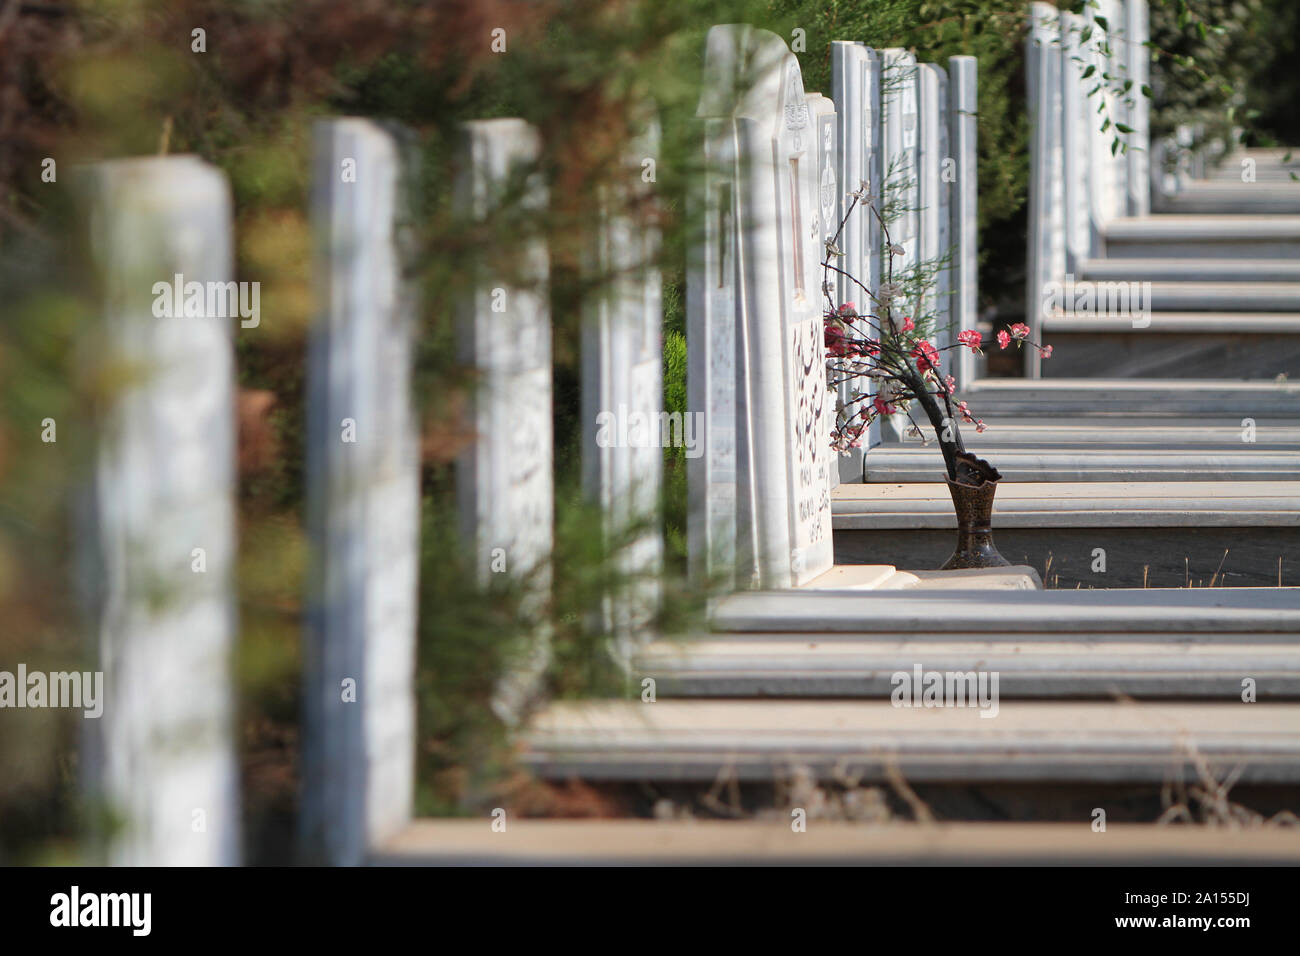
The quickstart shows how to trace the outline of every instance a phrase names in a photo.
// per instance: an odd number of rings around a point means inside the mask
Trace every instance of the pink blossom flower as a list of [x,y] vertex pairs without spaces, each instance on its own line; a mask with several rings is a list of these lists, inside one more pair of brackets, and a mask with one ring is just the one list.
[[916,360],[918,370],[923,373],[932,369],[937,372],[939,368],[939,357],[937,349],[926,340],[921,340],[916,343],[910,355]]
[[947,375],[944,382],[947,394],[951,395],[955,393],[955,378],[951,375]]
[[1042,358],[1047,359],[1051,357],[1053,350],[1053,346],[1049,344],[1049,345],[1042,347],[1041,352]]
[[1030,331],[1029,327],[1023,323],[1015,323],[1010,328],[1011,337],[1018,339],[1024,339],[1028,338]]
[[981,433],[985,431],[988,427],[983,420],[977,420],[976,425],[976,429],[977,433]]
[[973,351],[978,351],[981,343],[982,337],[981,333],[975,330],[965,330],[957,334],[957,339],[959,343],[966,345]]
[[905,316],[903,319],[903,323],[901,327],[901,332],[907,332],[915,329],[915,324],[912,318]]
[[1011,337],[1006,330],[999,330],[996,336],[1000,349],[1006,349],[1010,343]]
[[888,402],[882,397],[878,395],[873,400],[873,406],[878,413],[885,416],[892,415],[896,410],[894,406]]
[[840,315],[856,313],[855,303],[851,302],[846,302],[839,307],[837,311]]
[[827,323],[824,330],[825,347],[828,354],[835,357],[843,357],[849,354],[852,347],[844,330],[833,324]]

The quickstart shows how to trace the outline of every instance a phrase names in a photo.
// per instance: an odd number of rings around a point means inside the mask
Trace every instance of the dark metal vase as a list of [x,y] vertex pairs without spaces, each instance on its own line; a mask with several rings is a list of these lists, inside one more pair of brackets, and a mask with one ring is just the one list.
[[991,516],[997,485],[997,480],[985,481],[978,485],[958,483],[945,476],[954,505],[958,524],[958,538],[956,550],[943,566],[942,570],[975,568],[1006,567],[1011,565],[997,550],[992,539]]

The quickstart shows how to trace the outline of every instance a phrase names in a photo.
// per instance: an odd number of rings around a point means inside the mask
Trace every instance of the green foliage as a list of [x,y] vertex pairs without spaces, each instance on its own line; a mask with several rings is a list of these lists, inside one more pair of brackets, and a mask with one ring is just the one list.
[[1247,144],[1300,143],[1300,115],[1294,106],[1300,98],[1300,79],[1294,67],[1300,41],[1300,10],[1292,0],[1170,0],[1150,4],[1150,31],[1152,46],[1152,137],[1170,135],[1179,124],[1200,125],[1204,131],[1198,146],[1216,141],[1222,146],[1235,145],[1234,128],[1242,128]]

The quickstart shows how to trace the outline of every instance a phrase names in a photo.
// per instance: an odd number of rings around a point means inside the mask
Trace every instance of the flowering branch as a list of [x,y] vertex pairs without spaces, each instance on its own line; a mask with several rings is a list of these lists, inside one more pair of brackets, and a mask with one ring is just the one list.
[[[824,328],[829,384],[833,387],[864,377],[877,382],[876,396],[856,392],[846,399],[837,398],[837,418],[832,445],[843,453],[861,444],[861,437],[873,421],[899,413],[905,414],[917,433],[923,432],[910,414],[909,405],[914,401],[921,405],[939,442],[949,477],[956,482],[974,457],[966,454],[958,421],[974,425],[978,433],[987,428],[983,421],[974,417],[965,401],[954,401],[956,383],[952,375],[942,375],[940,352],[966,347],[980,354],[982,335],[973,329],[958,332],[955,343],[939,348],[924,335],[926,322],[898,313],[894,302],[902,297],[902,287],[895,280],[893,258],[905,251],[891,240],[888,225],[868,194],[868,183],[862,182],[858,190],[849,194],[852,200],[832,239],[827,241],[823,272],[823,291],[827,299]],[[858,204],[866,205],[881,227],[887,259],[886,278],[874,292],[851,273],[831,261],[844,256],[838,246],[845,226]],[[831,272],[844,277],[871,300],[875,311],[859,311],[854,302],[835,304]],[[1029,327],[1019,323],[997,334],[999,348],[1006,349],[1012,341],[1039,349],[1044,358],[1050,357],[1053,348],[1028,341]]]

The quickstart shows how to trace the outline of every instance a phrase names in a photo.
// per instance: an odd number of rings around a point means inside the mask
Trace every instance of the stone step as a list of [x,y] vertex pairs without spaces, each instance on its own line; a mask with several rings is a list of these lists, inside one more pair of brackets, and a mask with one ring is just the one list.
[[[1142,279],[1150,283],[1149,291],[1132,288],[1117,289],[1104,285],[1093,293],[1110,302],[1100,302],[1076,313],[1070,310],[1046,311],[1044,315],[1062,314],[1092,321],[1108,316],[1122,317],[1128,328],[1134,326],[1131,314],[1137,314],[1143,322],[1147,313],[1187,313],[1220,312],[1226,321],[1216,327],[1220,330],[1236,330],[1235,313],[1294,313],[1300,310],[1300,282],[1154,280]],[[1072,293],[1067,288],[1066,295],[1078,299],[1086,293],[1077,287]]]
[[1052,630],[1033,634],[1016,634],[1013,639],[978,640],[966,635],[945,633],[902,638],[870,631],[859,634],[818,633],[702,635],[684,642],[661,641],[645,647],[634,662],[638,679],[654,678],[658,700],[685,697],[796,697],[887,698],[899,684],[894,675],[921,672],[996,674],[999,698],[1114,698],[1118,696],[1241,700],[1244,678],[1253,679],[1257,699],[1300,699],[1300,646],[1278,634],[1268,643],[1251,634],[1218,634],[1198,640],[1178,634],[1146,635],[1142,639],[1113,635],[1062,638]]
[[[1041,374],[1046,378],[1081,378],[1089,375],[1156,379],[1213,377],[1243,380],[1300,377],[1300,312],[1283,314],[1243,312],[1237,313],[1152,313],[1135,321],[1146,327],[1135,327],[1134,317],[1048,314],[1042,317],[1042,338],[1054,347],[1052,359],[1041,362]],[[1210,300],[1189,295],[1187,304],[1209,304]]]
[[1279,259],[1300,256],[1300,216],[1229,215],[1221,216],[1164,214],[1144,217],[1117,218],[1106,224],[1104,242],[1106,258],[1148,258],[1173,257]]
[[[1300,312],[1253,311],[1245,307],[1240,312],[1206,311],[1154,311],[1136,316],[1124,314],[1102,315],[1084,312],[1045,311],[1041,317],[1044,334],[1053,345],[1059,340],[1052,336],[1068,334],[1126,335],[1143,339],[1142,346],[1164,348],[1178,336],[1241,339],[1247,337],[1267,337],[1283,346],[1289,346],[1288,337],[1300,335]],[[1189,303],[1210,300],[1194,298],[1201,293],[1194,291],[1186,296]],[[1062,355],[1054,355],[1053,359],[1043,362],[1044,366],[1065,364],[1056,361]]]
[[[1156,382],[1129,378],[1057,378],[1048,379],[1008,378],[979,378],[963,389],[962,395],[985,420],[1001,417],[1015,417],[1019,419],[1086,419],[1100,423],[1181,422],[1208,417],[1300,420],[1300,382],[1236,381],[1221,378],[1169,379]],[[1058,360],[1056,356],[1042,364],[1046,369]]]
[[[1173,483],[1173,488],[1130,489],[1149,499],[1148,490],[1155,493],[1178,492],[1178,484],[1186,482],[1283,481],[1300,473],[1300,447],[1237,442],[1180,444],[1148,442],[1127,444],[1074,438],[1066,432],[1053,441],[1017,442],[995,435],[996,425],[983,434],[966,439],[970,448],[993,463],[1004,477],[1002,488],[1021,482],[1148,482]],[[864,476],[866,485],[929,482],[942,477],[943,463],[936,443],[910,442],[875,446],[864,455]],[[1214,489],[1205,489],[1221,500],[1237,496],[1239,489],[1231,484],[1221,498]],[[838,494],[855,496],[860,484],[840,484]],[[1297,489],[1289,486],[1282,493],[1294,494]],[[1243,493],[1256,498],[1259,489]],[[863,502],[863,507],[873,507],[875,500]],[[864,496],[874,496],[875,492],[863,491]]]
[[558,820],[512,818],[504,831],[496,831],[481,819],[418,819],[370,855],[370,864],[395,866],[734,865],[1076,865],[1287,865],[1300,860],[1300,831],[1286,828],[1244,829],[1109,823],[1104,832],[1092,832],[1089,819],[1066,823],[872,823],[815,819],[800,833],[791,828],[789,812],[782,812],[779,819],[734,821],[702,819],[663,821],[640,819]]
[[1217,282],[1231,283],[1236,282],[1300,282],[1300,261],[1289,259],[1267,260],[1209,258],[1177,259],[1158,258],[1152,259],[1129,258],[1125,259],[1085,259],[1080,266],[1077,278],[1090,281]]
[[[1112,418],[1102,420],[1080,416],[1047,421],[1021,417],[981,416],[990,428],[978,437],[979,446],[1028,445],[1087,445],[1090,450],[1103,450],[1093,446],[1115,445],[1120,448],[1139,448],[1161,454],[1170,449],[1187,449],[1224,453],[1241,452],[1246,465],[1253,466],[1252,455],[1258,451],[1274,452],[1300,446],[1300,422],[1283,418],[1250,418],[1253,434],[1240,417],[1198,416],[1195,421],[1136,420],[1129,421]],[[920,439],[906,438],[901,442],[904,447],[920,446]]]
[[1197,759],[1225,772],[1240,767],[1240,784],[1300,784],[1300,704],[1221,702],[1171,703],[1002,701],[994,719],[983,719],[977,707],[894,707],[890,701],[669,700],[652,703],[621,701],[554,702],[535,715],[522,737],[522,763],[540,777],[553,780],[676,782],[710,783],[722,776],[749,782],[770,781],[798,766],[825,780],[846,769],[865,783],[885,782],[892,772],[910,783],[961,782],[1160,784],[1172,774],[1194,775]]
[[1243,183],[1239,181],[1194,181],[1186,184],[1176,193],[1167,197],[1156,192],[1152,196],[1152,209],[1159,214],[1227,215],[1243,213],[1284,215],[1300,213],[1300,184],[1291,180],[1289,170],[1277,169],[1268,174],[1260,175],[1255,183]]
[[919,635],[937,632],[1002,636],[1043,633],[1087,635],[1112,634],[1127,636],[1161,634],[1206,635],[1222,634],[1279,635],[1278,640],[1293,639],[1300,630],[1300,587],[1279,588],[1238,588],[992,592],[942,591],[918,595],[903,591],[816,593],[795,591],[739,592],[716,600],[710,616],[711,627],[718,633],[869,633]]
[[1292,173],[1300,175],[1300,149],[1284,146],[1280,147],[1253,147],[1242,150],[1236,150],[1206,172],[1206,180],[1195,180],[1190,184],[1197,185],[1204,183],[1228,183],[1246,185],[1241,182],[1243,168],[1242,159],[1254,159],[1256,185],[1268,181],[1296,182],[1290,178]]
[[1042,588],[1041,579],[1031,567],[1006,567],[981,569],[901,571],[891,565],[854,563],[846,565],[833,565],[830,569],[798,587],[805,590],[823,591],[926,590],[976,589],[981,590],[1025,590]]
[[[1258,588],[1300,584],[1300,570],[1293,553],[1300,519],[1300,481],[1098,481],[1002,482],[994,501],[993,523],[995,544],[1007,560],[1037,569],[1046,588],[1171,588],[1221,586]],[[926,483],[842,484],[831,493],[836,563],[887,562],[905,570],[939,568],[954,550],[956,521],[946,484]],[[1000,449],[992,459],[1002,468],[1015,467]],[[1097,555],[1104,554],[1104,566],[1098,566]]]

